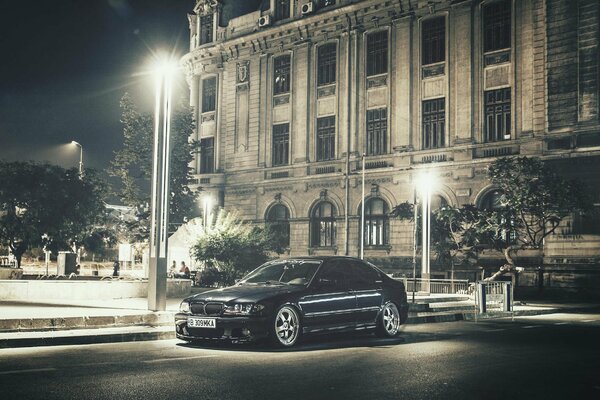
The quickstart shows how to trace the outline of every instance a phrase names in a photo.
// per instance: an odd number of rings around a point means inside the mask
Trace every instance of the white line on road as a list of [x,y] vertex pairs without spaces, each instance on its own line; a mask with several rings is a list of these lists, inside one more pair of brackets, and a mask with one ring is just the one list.
[[172,358],[168,358],[149,360],[145,360],[141,362],[145,363],[155,363],[173,361],[191,360],[193,359],[210,358],[219,356],[217,355],[204,355],[202,356],[184,357]]
[[538,328],[542,327],[539,325],[529,325],[521,327],[524,329]]
[[20,370],[4,371],[0,371],[0,375],[18,374],[22,373],[26,373],[45,372],[55,371],[58,369],[54,368],[41,368],[39,369],[34,369]]
[[586,320],[582,320],[582,322],[586,323],[593,322],[596,320],[588,319]]
[[566,325],[569,323],[567,322],[556,322],[558,323],[554,323],[554,325]]
[[507,329],[505,328],[499,328],[495,329],[488,329],[484,331],[486,332],[497,332],[504,331]]

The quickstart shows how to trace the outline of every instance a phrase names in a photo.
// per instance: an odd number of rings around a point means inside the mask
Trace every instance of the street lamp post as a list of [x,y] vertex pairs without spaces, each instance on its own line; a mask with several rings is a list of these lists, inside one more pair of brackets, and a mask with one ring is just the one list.
[[81,144],[76,141],[72,141],[71,144],[78,146],[80,149],[80,153],[79,170],[79,174],[80,178],[83,178],[83,148]]
[[152,189],[151,227],[150,236],[150,251],[148,285],[148,309],[154,311],[164,311],[166,307],[166,288],[167,266],[169,206],[170,156],[170,139],[172,78],[174,69],[169,63],[163,63],[155,72],[156,86],[155,105]]
[[362,198],[361,205],[361,233],[360,238],[361,236],[360,258],[364,260],[364,243],[365,239],[364,235],[365,231],[365,163],[366,155],[362,153],[362,195],[361,200]]
[[432,187],[434,183],[432,175],[429,173],[425,173],[419,180],[422,202],[421,200],[422,218],[422,269],[421,273],[422,283],[421,291],[428,293],[430,292],[430,268],[431,220],[430,216],[431,210],[431,197]]
[[212,200],[209,196],[205,196],[203,200],[203,225],[205,230],[210,225],[208,222],[210,217],[210,213],[212,206]]

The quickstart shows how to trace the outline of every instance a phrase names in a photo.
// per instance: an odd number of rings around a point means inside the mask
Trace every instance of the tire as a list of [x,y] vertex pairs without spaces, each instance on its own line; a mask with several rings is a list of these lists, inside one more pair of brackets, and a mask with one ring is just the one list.
[[396,305],[392,302],[389,302],[384,305],[377,322],[376,335],[380,337],[389,338],[395,337],[399,334],[400,330],[400,316],[399,311]]
[[277,309],[272,326],[272,339],[275,345],[288,348],[294,346],[300,338],[301,334],[301,326],[299,314],[295,307],[288,305],[283,305]]

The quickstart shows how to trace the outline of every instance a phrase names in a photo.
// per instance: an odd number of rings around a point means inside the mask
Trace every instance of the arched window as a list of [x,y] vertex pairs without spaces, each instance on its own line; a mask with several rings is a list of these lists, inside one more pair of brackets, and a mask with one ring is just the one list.
[[319,203],[313,208],[310,221],[311,241],[311,247],[330,247],[335,245],[336,241],[336,223],[335,219],[336,215],[336,210],[333,204],[326,201],[324,201]]
[[365,246],[383,246],[389,244],[389,219],[388,215],[389,211],[389,207],[385,201],[379,198],[370,198],[365,203],[364,241]]
[[281,239],[281,243],[285,246],[289,246],[290,242],[290,230],[289,217],[290,217],[288,208],[284,205],[280,204],[276,204],[269,209],[267,214],[266,221],[271,228]]
[[444,196],[438,195],[435,194],[431,196],[430,208],[432,211],[440,209],[448,206],[448,202]]

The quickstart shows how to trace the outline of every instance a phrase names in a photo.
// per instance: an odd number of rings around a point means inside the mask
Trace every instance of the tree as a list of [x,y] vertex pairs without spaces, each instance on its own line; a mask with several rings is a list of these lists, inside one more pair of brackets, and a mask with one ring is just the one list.
[[565,217],[589,208],[589,199],[579,182],[563,178],[539,159],[524,157],[509,157],[495,160],[488,168],[488,177],[500,193],[499,204],[493,209],[483,213],[481,223],[487,225],[487,232],[493,232],[489,242],[496,248],[503,251],[507,262],[489,279],[493,280],[505,273],[513,273],[518,270],[513,257],[513,251],[524,249],[540,249],[548,235],[552,235]]
[[[139,112],[129,95],[125,94],[121,100],[123,132],[123,147],[115,153],[109,169],[109,175],[119,178],[121,186],[118,194],[123,204],[140,209],[147,209],[150,202],[150,196],[153,160],[153,137],[154,133],[153,116]],[[193,154],[197,148],[197,142],[189,140],[194,130],[193,115],[189,107],[181,106],[173,113],[171,125],[170,188],[171,195],[169,221],[177,226],[183,223],[187,217],[192,216],[195,204],[196,195],[189,187],[192,180],[192,171],[189,165],[193,159]],[[139,234],[144,232],[149,233],[148,212],[138,212],[140,227],[135,231]]]
[[37,164],[29,162],[0,162],[0,240],[6,243],[20,268],[23,253],[31,246],[45,246],[57,248],[68,248],[74,242],[81,241],[93,226],[101,222],[104,209],[103,199],[107,192],[107,186],[98,176],[94,170],[86,169],[85,179],[81,179],[77,169],[67,169],[47,164]]
[[200,236],[199,240],[192,248],[193,255],[197,261],[201,261],[209,265],[213,265],[224,274],[224,283],[232,283],[237,278],[266,262],[270,257],[270,253],[280,251],[279,243],[274,232],[267,228],[252,226],[240,220],[236,213],[220,210],[214,223],[209,225]]

